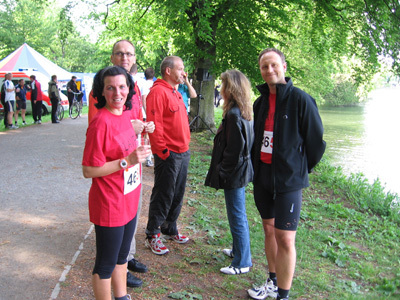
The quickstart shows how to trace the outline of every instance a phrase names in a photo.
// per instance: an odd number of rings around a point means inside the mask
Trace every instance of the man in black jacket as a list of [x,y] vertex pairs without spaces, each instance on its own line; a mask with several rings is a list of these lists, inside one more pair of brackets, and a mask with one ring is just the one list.
[[284,54],[277,49],[269,48],[262,51],[259,56],[259,66],[262,77],[266,83],[257,87],[261,94],[253,106],[255,140],[252,153],[254,172],[254,196],[257,207],[262,218],[265,237],[265,251],[268,263],[269,277],[263,286],[247,290],[252,299],[264,299],[269,296],[277,299],[288,299],[294,273],[296,261],[295,236],[299,220],[302,198],[302,189],[309,185],[308,174],[320,160],[325,150],[325,143],[323,139],[323,127],[315,100],[308,94],[294,86],[290,78],[285,77],[287,66]]
[[[71,111],[71,106],[73,102],[74,97],[74,93],[79,93],[79,91],[77,87],[76,81],[77,77],[76,76],[72,76],[71,80],[67,83],[67,95],[69,103],[69,111]],[[77,99],[80,101],[80,98]]]

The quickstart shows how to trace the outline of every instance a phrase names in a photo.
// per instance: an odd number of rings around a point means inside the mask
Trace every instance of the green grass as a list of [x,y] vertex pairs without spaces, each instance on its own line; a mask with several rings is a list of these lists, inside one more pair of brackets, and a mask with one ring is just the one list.
[[[296,245],[297,249],[297,264],[290,299],[400,299],[400,228],[399,208],[392,203],[396,196],[386,193],[378,181],[370,185],[361,173],[346,177],[340,169],[332,167],[328,159],[324,159],[310,176],[311,187],[304,190],[301,220],[298,230]],[[189,169],[187,202],[192,214],[183,216],[183,221],[189,224],[185,230],[203,236],[195,245],[196,251],[187,251],[185,260],[193,264],[200,264],[204,267],[196,271],[199,277],[212,273],[218,273],[218,267],[227,260],[219,250],[232,244],[226,213],[223,191],[218,191],[204,186],[204,178],[210,164],[213,135],[206,131],[192,134],[192,157]],[[266,281],[266,261],[263,248],[264,242],[261,220],[254,204],[251,183],[246,190],[247,212],[251,234],[251,247],[254,266],[248,277],[236,277],[228,276],[222,277],[222,283],[207,295],[226,295],[226,290],[231,292],[225,299],[233,298],[237,291],[250,288],[252,284]]]

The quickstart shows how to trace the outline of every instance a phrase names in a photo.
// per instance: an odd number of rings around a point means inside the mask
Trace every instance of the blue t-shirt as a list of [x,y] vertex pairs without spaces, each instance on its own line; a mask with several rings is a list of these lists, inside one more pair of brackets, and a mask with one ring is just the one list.
[[189,93],[188,87],[184,84],[179,84],[178,88],[178,92],[182,95],[183,101],[185,105],[187,111],[188,113],[188,105]]
[[21,100],[25,102],[26,100],[26,98],[27,88],[25,84],[23,88],[21,88],[20,84],[17,84],[15,88],[16,91],[19,87],[20,91],[18,92],[16,92],[16,96]]

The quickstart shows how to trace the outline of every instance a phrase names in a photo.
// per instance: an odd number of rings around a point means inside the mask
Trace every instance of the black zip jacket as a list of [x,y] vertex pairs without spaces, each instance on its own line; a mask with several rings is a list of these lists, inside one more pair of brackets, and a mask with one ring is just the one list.
[[[323,140],[323,126],[315,100],[309,95],[298,88],[294,87],[290,78],[286,78],[287,84],[278,84],[276,87],[276,106],[273,135],[272,173],[275,192],[289,192],[310,186],[309,185],[308,175],[319,161],[322,157],[325,150],[326,144]],[[252,156],[255,175],[255,181],[257,180],[258,170],[261,163],[260,156],[264,135],[264,127],[269,107],[269,88],[267,83],[257,86],[261,95],[255,102],[253,106],[254,116],[254,125],[255,139],[252,151]]]
[[235,106],[227,112],[220,126],[214,139],[214,144],[211,163],[204,185],[219,189],[230,189],[243,187],[253,180],[253,169],[250,156],[254,139],[253,130],[253,121],[248,121],[242,118],[239,108]]

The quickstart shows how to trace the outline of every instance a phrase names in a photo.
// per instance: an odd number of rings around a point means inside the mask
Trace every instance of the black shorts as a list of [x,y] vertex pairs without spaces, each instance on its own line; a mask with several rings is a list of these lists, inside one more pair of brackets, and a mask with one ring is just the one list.
[[136,219],[136,215],[135,218],[125,225],[118,227],[106,227],[95,225],[96,241],[96,256],[95,265],[92,274],[98,274],[101,279],[109,279],[116,265],[121,265],[127,262],[127,257],[129,253],[131,242],[135,231]]
[[254,197],[256,205],[262,219],[275,219],[275,228],[285,230],[296,231],[300,217],[302,198],[302,189],[298,190],[280,193],[274,191],[272,183],[270,179],[271,177],[270,173],[271,169],[270,165],[262,163],[260,169],[258,180],[254,182]]
[[26,109],[26,101],[20,100],[16,100],[16,109],[17,111],[21,110]]
[[13,100],[8,100],[10,101],[6,101],[5,103],[7,107],[9,113],[10,112],[14,112],[14,105],[15,101]]

